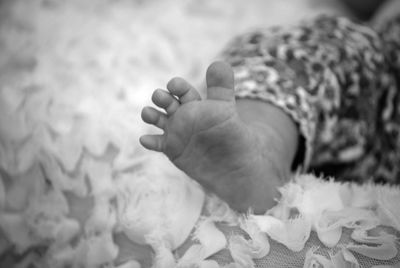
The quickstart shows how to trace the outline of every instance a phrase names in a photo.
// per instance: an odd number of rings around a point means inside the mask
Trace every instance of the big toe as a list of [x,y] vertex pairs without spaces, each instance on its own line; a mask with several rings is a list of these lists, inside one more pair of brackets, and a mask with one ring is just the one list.
[[210,99],[220,100],[233,101],[235,97],[234,96],[234,76],[232,68],[226,63],[218,61],[211,64],[208,68],[206,73],[207,93],[207,98]]

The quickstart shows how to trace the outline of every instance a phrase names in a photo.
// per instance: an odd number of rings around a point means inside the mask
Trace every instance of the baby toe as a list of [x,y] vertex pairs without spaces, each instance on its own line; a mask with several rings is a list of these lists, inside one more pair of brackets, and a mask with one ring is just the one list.
[[182,78],[177,77],[170,80],[167,85],[167,89],[174,95],[178,97],[180,102],[183,103],[191,102],[192,101],[201,100],[200,94],[198,92],[192,85]]
[[234,82],[234,74],[232,69],[227,63],[221,62],[215,62],[210,65],[206,72],[207,92],[207,99],[230,101],[235,101]]
[[151,107],[144,107],[142,111],[141,116],[144,122],[154,125],[161,129],[165,129],[167,121],[167,116],[161,112]]
[[144,147],[147,149],[159,152],[161,152],[163,151],[164,143],[164,136],[162,135],[145,135],[140,137],[140,140],[139,140],[143,147]]
[[180,104],[178,100],[168,92],[160,89],[156,89],[158,90],[155,90],[152,96],[152,100],[154,104],[161,108],[166,109],[164,110],[168,113],[166,114],[172,114],[179,108]]

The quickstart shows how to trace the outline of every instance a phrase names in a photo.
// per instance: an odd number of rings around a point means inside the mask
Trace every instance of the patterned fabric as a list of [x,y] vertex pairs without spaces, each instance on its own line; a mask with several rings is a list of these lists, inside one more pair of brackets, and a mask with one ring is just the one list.
[[291,28],[275,28],[254,31],[234,39],[222,54],[222,58],[232,65],[235,73],[237,98],[250,98],[264,100],[280,107],[290,115],[298,124],[302,138],[298,153],[297,164],[310,171],[332,176],[342,180],[400,183],[400,99],[398,85],[400,70],[400,16],[389,23],[381,30],[374,30],[366,26],[357,24],[343,18],[324,15]]

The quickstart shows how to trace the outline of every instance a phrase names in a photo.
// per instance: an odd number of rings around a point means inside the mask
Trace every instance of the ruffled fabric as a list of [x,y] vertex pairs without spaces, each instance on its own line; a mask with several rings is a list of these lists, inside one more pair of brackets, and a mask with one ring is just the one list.
[[400,188],[373,184],[360,185],[349,183],[340,183],[310,175],[297,175],[288,183],[280,188],[281,196],[276,205],[264,215],[254,215],[250,213],[243,215],[236,214],[220,200],[211,194],[207,198],[202,217],[196,225],[191,237],[182,247],[176,251],[173,260],[169,259],[169,264],[178,267],[304,267],[347,268],[370,267],[397,267],[400,263],[399,230],[394,219],[380,215],[389,209],[381,200],[379,193],[383,194],[391,205],[400,195]]
[[[388,267],[397,267],[400,263],[399,229],[396,223],[399,217],[387,212],[388,216],[382,217],[382,211],[388,211],[400,196],[400,188],[373,184],[360,185],[349,183],[340,183],[309,175],[297,175],[288,183],[280,188],[281,196],[276,205],[264,215],[238,215],[236,227],[232,230],[232,224],[223,224],[222,218],[218,227],[226,235],[228,243],[226,248],[209,256],[208,260],[216,260],[220,267],[320,267],[330,268],[351,267],[379,267],[379,265],[388,265]],[[291,251],[294,256],[285,256]],[[383,194],[386,202],[381,202]],[[210,215],[209,219],[217,220]],[[219,203],[217,199],[209,199]],[[188,262],[186,254],[184,262]],[[197,260],[197,264],[204,260]],[[221,207],[220,204],[213,207]]]

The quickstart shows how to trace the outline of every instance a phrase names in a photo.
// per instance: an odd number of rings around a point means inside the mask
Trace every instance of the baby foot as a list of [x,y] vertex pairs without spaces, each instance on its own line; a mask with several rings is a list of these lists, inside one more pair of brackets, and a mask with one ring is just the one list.
[[158,89],[153,93],[152,100],[157,106],[165,110],[166,114],[151,107],[145,107],[142,112],[142,119],[147,123],[152,124],[164,131],[163,135],[145,135],[140,138],[141,144],[148,149],[165,153],[174,164],[205,187],[213,191],[226,201],[234,208],[241,211],[246,211],[250,206],[255,211],[265,211],[276,196],[276,187],[282,183],[278,180],[283,176],[287,176],[287,172],[273,156],[278,151],[274,143],[277,139],[277,133],[267,126],[246,123],[239,116],[236,108],[233,72],[229,66],[221,62],[216,62],[209,67],[206,74],[207,88],[207,98],[202,100],[197,90],[184,80],[180,78],[173,78],[167,85],[168,91]]

